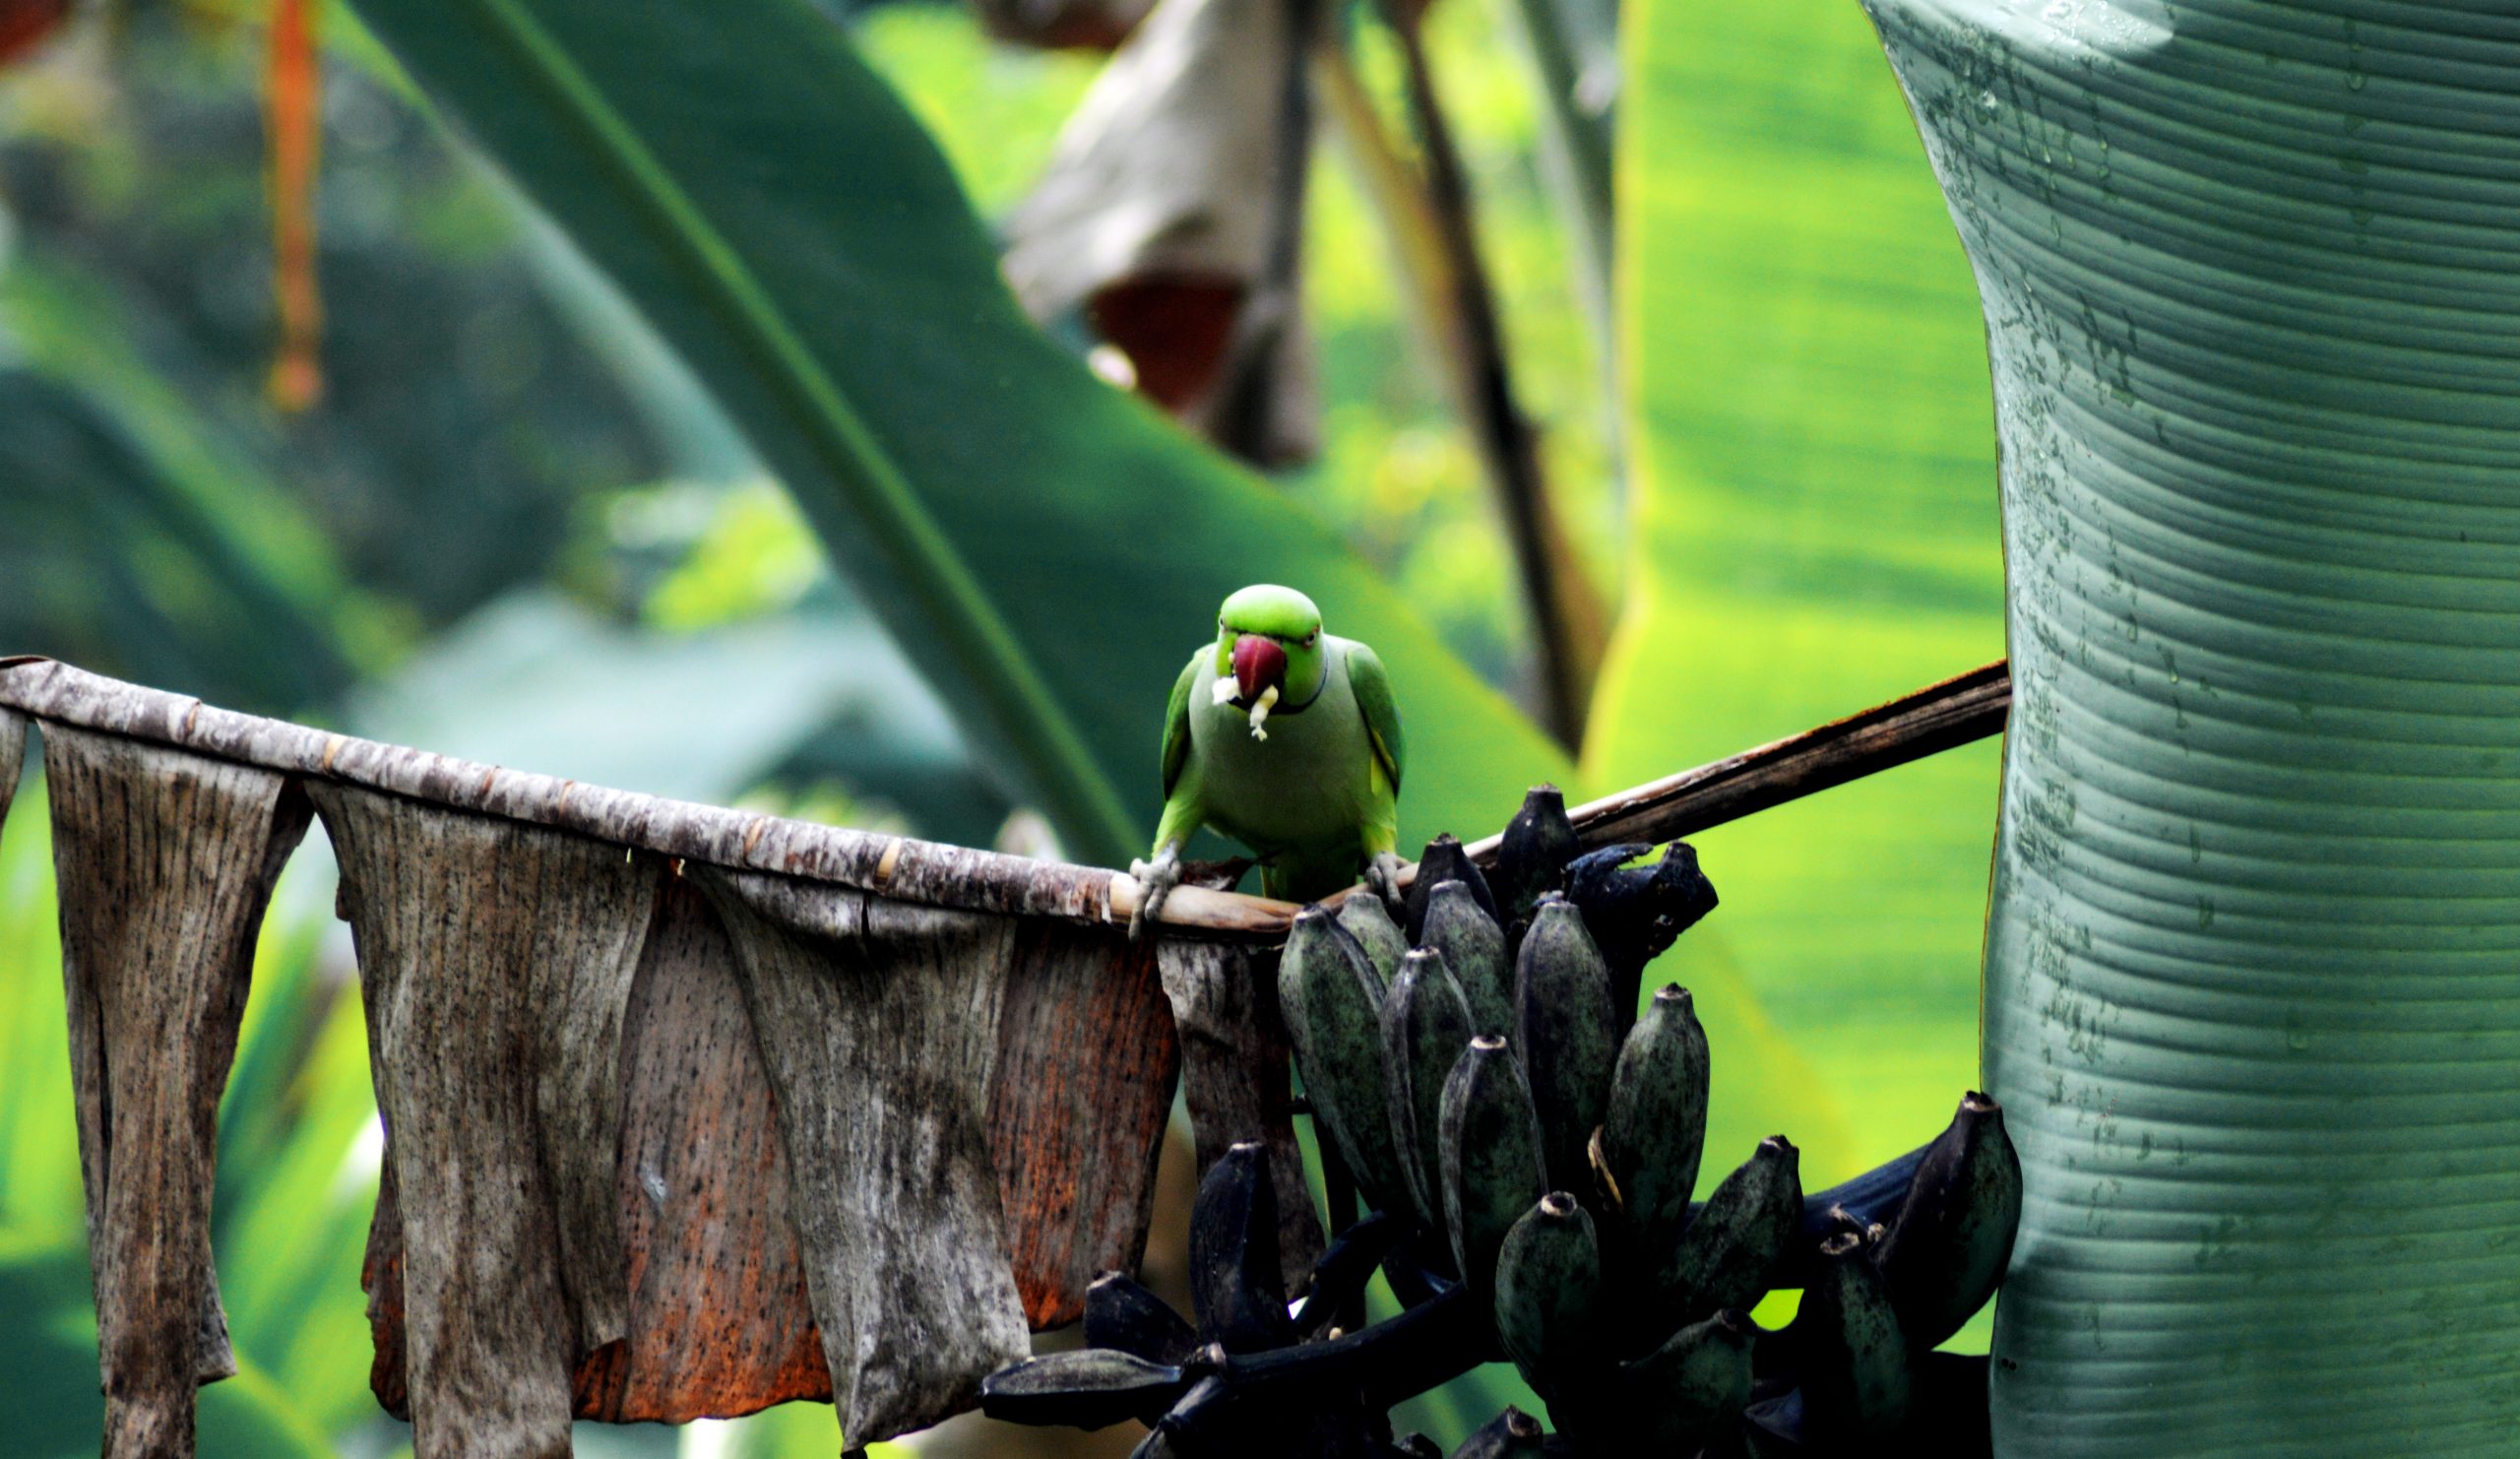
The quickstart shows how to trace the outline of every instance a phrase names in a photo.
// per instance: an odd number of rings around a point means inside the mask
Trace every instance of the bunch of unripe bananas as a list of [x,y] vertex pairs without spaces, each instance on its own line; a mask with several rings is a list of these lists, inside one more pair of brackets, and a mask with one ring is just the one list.
[[[1054,1423],[1085,1378],[1108,1387],[1098,1413],[1158,1423],[1145,1453],[1432,1453],[1419,1439],[1392,1442],[1381,1409],[1501,1352],[1546,1403],[1556,1434],[1513,1409],[1470,1437],[1454,1459],[1512,1454],[1829,1453],[1900,1434],[1951,1453],[1984,1444],[1983,1366],[1933,1354],[1992,1294],[2008,1258],[2021,1198],[2019,1167],[1994,1102],[1973,1092],[1938,1140],[1845,1185],[1805,1197],[1793,1144],[1776,1135],[1695,1203],[1709,1089],[1710,1050],[1686,989],[1668,984],[1635,1016],[1643,967],[1717,904],[1689,847],[1675,843],[1651,866],[1629,865],[1647,846],[1581,850],[1556,791],[1542,787],[1509,825],[1491,881],[1446,837],[1428,848],[1400,919],[1369,895],[1300,913],[1279,963],[1280,1003],[1328,1166],[1345,1168],[1372,1211],[1326,1253],[1303,1310],[1289,1319],[1264,1275],[1275,1270],[1274,1220],[1258,1146],[1238,1150],[1209,1174],[1194,1222],[1193,1264],[1234,1269],[1199,1276],[1200,1323],[1154,1320],[1134,1284],[1106,1278],[1088,1306],[1089,1352],[1022,1364],[992,1379],[992,1411]],[[1360,1332],[1342,1326],[1377,1262],[1410,1311]],[[1771,1332],[1747,1313],[1779,1286],[1804,1293],[1793,1323]],[[1242,1423],[1193,1421],[1239,1410]]]

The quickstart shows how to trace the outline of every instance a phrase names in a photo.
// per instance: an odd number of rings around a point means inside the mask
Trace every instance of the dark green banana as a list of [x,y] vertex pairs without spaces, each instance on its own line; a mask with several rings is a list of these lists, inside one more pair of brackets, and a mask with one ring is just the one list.
[[1581,842],[1567,814],[1562,793],[1554,785],[1535,786],[1503,832],[1490,885],[1503,922],[1528,921],[1544,893],[1564,889],[1567,865],[1581,851]]
[[1385,990],[1361,944],[1317,904],[1297,914],[1281,957],[1279,975],[1280,1002],[1318,1131],[1325,1133],[1376,1209],[1407,1209],[1408,1185],[1393,1137],[1383,1074],[1381,1013]]
[[1457,838],[1445,833],[1426,844],[1404,903],[1405,915],[1403,925],[1412,946],[1424,943],[1424,921],[1433,890],[1447,880],[1461,880],[1491,920],[1498,920],[1498,908],[1489,886]]
[[1730,1308],[1680,1328],[1648,1355],[1620,1365],[1610,1381],[1604,1425],[1584,1425],[1585,1431],[1604,1426],[1621,1441],[1603,1452],[1680,1455],[1693,1452],[1713,1434],[1735,1424],[1750,1396],[1755,1329],[1747,1317]]
[[1622,1044],[1610,1078],[1602,1138],[1602,1153],[1625,1213],[1625,1225],[1641,1252],[1662,1252],[1674,1245],[1684,1226],[1700,1169],[1710,1077],[1709,1048],[1688,990],[1673,983],[1659,989]]
[[1114,1349],[1156,1363],[1175,1364],[1185,1362],[1198,1346],[1194,1330],[1159,1297],[1123,1272],[1107,1271],[1099,1276],[1089,1288],[1085,1302],[1083,1337],[1088,1348]]
[[1275,1187],[1266,1145],[1255,1141],[1233,1144],[1203,1176],[1193,1207],[1188,1242],[1197,1341],[1236,1353],[1258,1352],[1292,1344],[1297,1337],[1283,1297]]
[[1593,1218],[1573,1197],[1564,1191],[1551,1191],[1513,1225],[1500,1246],[1495,1273],[1495,1323],[1504,1350],[1532,1388],[1553,1404],[1596,1362],[1596,1306],[1600,1300],[1601,1258]]
[[1511,1227],[1544,1193],[1539,1127],[1524,1070],[1502,1038],[1480,1035],[1470,1042],[1448,1078],[1442,1096],[1439,1122],[1444,1216],[1459,1273],[1475,1289],[1487,1290],[1494,1277],[1496,1254]]
[[1494,1419],[1472,1433],[1452,1455],[1452,1459],[1512,1459],[1516,1456],[1537,1456],[1544,1453],[1544,1433],[1539,1420],[1510,1405]]
[[1441,1230],[1446,1224],[1442,1201],[1442,1168],[1439,1134],[1444,1085],[1472,1036],[1471,1016],[1461,990],[1440,953],[1429,948],[1408,952],[1385,997],[1381,1013],[1382,1052],[1389,1121],[1409,1188],[1420,1218],[1429,1228]]
[[1359,970],[1358,980],[1378,1011],[1384,989],[1383,981],[1361,944],[1330,912],[1316,903],[1297,912],[1279,960],[1277,979],[1281,1016],[1299,1065],[1308,1069],[1306,1042],[1310,1035],[1303,1001],[1308,986],[1333,975],[1326,970],[1334,966],[1343,973]]
[[1789,1340],[1799,1362],[1806,1424],[1818,1437],[1845,1440],[1871,1439],[1888,1435],[1906,1422],[1912,1403],[1912,1370],[1909,1344],[1862,1235],[1850,1231],[1836,1234],[1820,1244],[1817,1271],[1805,1289]]
[[1718,1308],[1748,1308],[1765,1293],[1800,1221],[1801,1209],[1797,1151],[1780,1134],[1763,1140],[1751,1158],[1723,1180],[1674,1244],[1657,1261],[1652,1251],[1639,1249],[1656,1270],[1647,1313],[1657,1326],[1669,1318],[1691,1318]]
[[1891,1300],[1915,1352],[1925,1353],[1949,1338],[1988,1300],[2002,1279],[2011,1251],[2022,1204],[2022,1177],[2018,1157],[2006,1133],[2000,1104],[1973,1090],[1965,1096],[1951,1124],[1927,1149],[1879,1246],[1877,1260]]
[[1340,907],[1336,920],[1363,948],[1376,972],[1387,985],[1397,974],[1400,962],[1409,949],[1408,939],[1378,897],[1360,893],[1347,898]]
[[1574,906],[1553,896],[1539,903],[1517,959],[1515,997],[1515,1046],[1523,1057],[1541,1123],[1545,1168],[1552,1186],[1572,1191],[1586,1188],[1589,1178],[1586,1145],[1593,1131],[1604,1123],[1620,1043],[1610,999],[1608,971]]
[[1481,907],[1466,882],[1448,881],[1432,889],[1418,945],[1439,950],[1465,993],[1476,1033],[1505,1036],[1511,1034],[1514,1018],[1511,969],[1507,965],[1504,935],[1490,913]]
[[1036,1357],[998,1370],[981,1380],[980,1409],[991,1418],[1026,1425],[1060,1425],[1094,1430],[1132,1418],[1151,1424],[1171,1406],[1188,1385],[1179,1366],[1156,1364],[1115,1350],[1090,1348]]
[[1625,1011],[1633,1008],[1643,969],[1683,931],[1718,906],[1717,893],[1700,871],[1694,851],[1684,843],[1673,842],[1658,861],[1645,867],[1624,864],[1653,848],[1643,844],[1614,846],[1584,855],[1567,866],[1567,896],[1584,914],[1587,924],[1611,969],[1614,1003]]

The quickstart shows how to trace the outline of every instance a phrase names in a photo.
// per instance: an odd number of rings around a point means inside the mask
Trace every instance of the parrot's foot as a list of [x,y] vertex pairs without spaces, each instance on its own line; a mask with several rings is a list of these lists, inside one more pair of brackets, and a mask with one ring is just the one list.
[[1382,901],[1396,921],[1404,921],[1406,901],[1399,884],[1399,875],[1407,864],[1395,852],[1376,853],[1370,859],[1364,873],[1364,882],[1367,888]]
[[1133,941],[1142,938],[1148,927],[1159,919],[1163,903],[1183,879],[1183,870],[1177,847],[1166,847],[1153,861],[1141,859],[1131,861],[1130,874],[1141,886],[1139,903],[1130,920],[1129,936]]

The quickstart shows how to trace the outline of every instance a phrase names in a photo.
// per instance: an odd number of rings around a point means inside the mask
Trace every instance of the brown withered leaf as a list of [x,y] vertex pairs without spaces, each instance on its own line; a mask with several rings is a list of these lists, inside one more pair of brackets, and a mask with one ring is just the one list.
[[792,1216],[844,1434],[858,1446],[926,1426],[973,1403],[981,1377],[1029,1353],[1027,1322],[1009,1267],[987,1127],[1014,927],[1012,920],[903,904],[789,878],[697,867],[693,872],[727,924],[788,1156]]
[[[235,1373],[209,1242],[217,1108],[229,1072],[249,983],[255,939],[277,875],[307,825],[306,802],[276,773],[57,725],[45,730],[72,1071],[106,1400],[105,1455],[191,1455],[196,1385]],[[0,783],[14,785],[22,725],[0,726]]]
[[1180,1041],[1185,1099],[1195,1134],[1197,1171],[1201,1175],[1235,1143],[1254,1139],[1268,1144],[1279,1221],[1282,1271],[1290,1298],[1304,1290],[1322,1245],[1322,1236],[1292,1129],[1291,1048],[1279,1011],[1273,952],[1244,946],[1166,939],[1159,943],[1159,964]]
[[1307,457],[1318,443],[1308,346],[1300,329],[1293,247],[1300,225],[1301,178],[1286,174],[1309,154],[1294,12],[1274,0],[1162,0],[1114,55],[1068,122],[1044,175],[1008,222],[1004,272],[1029,310],[1044,319],[1081,305],[1100,334],[1129,358],[1137,389],[1228,450],[1271,464]]
[[25,717],[5,708],[0,708],[0,826],[4,826],[20,779],[27,736],[27,723]]
[[357,946],[376,1091],[394,1181],[408,1347],[409,1395],[417,1455],[567,1452],[574,1369],[581,1358],[624,1336],[628,1301],[615,1185],[621,1135],[621,1028],[655,901],[660,863],[582,837],[320,783],[309,788],[342,862],[341,903]]

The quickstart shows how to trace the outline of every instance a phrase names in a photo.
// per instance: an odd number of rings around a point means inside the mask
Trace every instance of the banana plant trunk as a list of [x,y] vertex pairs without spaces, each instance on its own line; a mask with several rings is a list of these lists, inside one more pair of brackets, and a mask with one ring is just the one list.
[[2520,1427],[2520,14],[2507,5],[2327,0],[1868,0],[1978,275],[1993,360],[2015,693],[1986,952],[1984,1057],[2026,1168],[2026,1215],[1996,1322],[1992,1405],[2002,1454],[2506,1453]]

